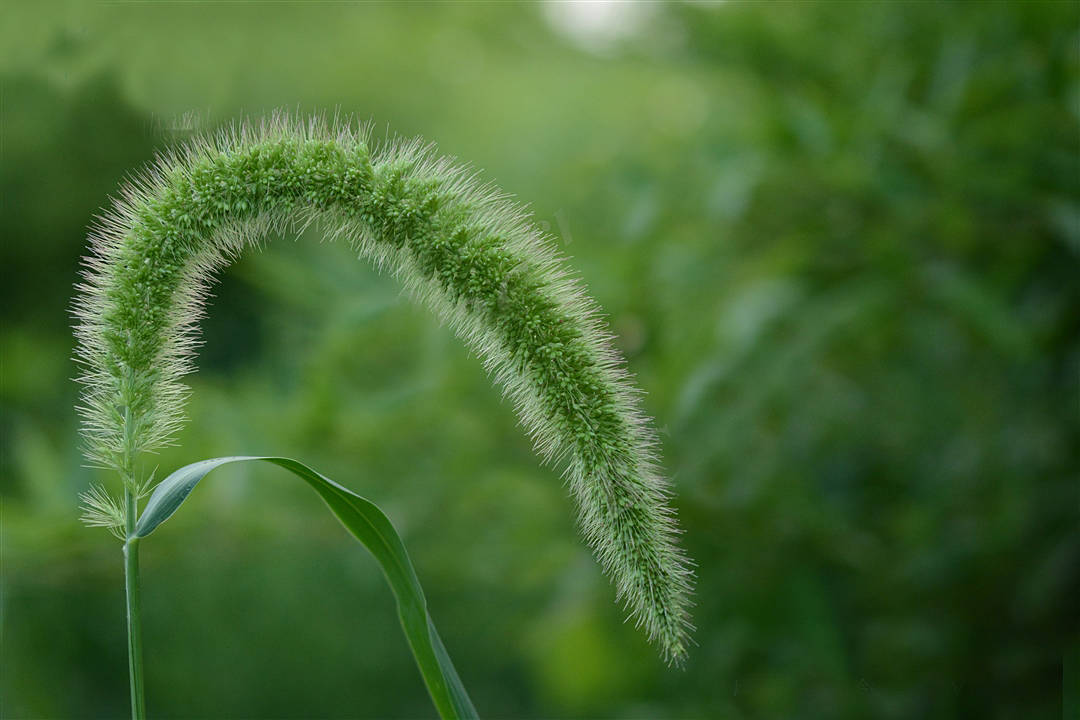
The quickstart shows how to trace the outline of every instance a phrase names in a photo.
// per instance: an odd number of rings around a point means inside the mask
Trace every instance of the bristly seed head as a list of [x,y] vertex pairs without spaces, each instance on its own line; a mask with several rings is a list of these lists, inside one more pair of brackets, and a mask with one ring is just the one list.
[[[192,369],[198,321],[215,271],[268,233],[318,223],[331,237],[344,237],[360,255],[394,274],[473,349],[512,402],[537,451],[547,460],[563,461],[583,532],[631,613],[669,661],[681,661],[687,650],[692,572],[681,548],[668,488],[655,459],[656,440],[595,305],[524,209],[419,141],[392,141],[372,149],[367,129],[342,122],[277,115],[195,141],[165,157],[122,189],[121,197],[94,227],[74,310],[84,392],[81,410],[88,457],[93,464],[116,469],[135,494],[144,489],[135,472],[137,456],[167,444],[182,423],[186,389],[180,378]],[[118,505],[97,488],[85,496],[88,523],[116,527]]]

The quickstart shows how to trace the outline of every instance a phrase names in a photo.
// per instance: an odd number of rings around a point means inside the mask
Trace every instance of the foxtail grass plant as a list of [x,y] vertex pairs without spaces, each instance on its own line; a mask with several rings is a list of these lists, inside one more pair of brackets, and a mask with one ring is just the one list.
[[692,572],[681,548],[668,485],[657,466],[657,441],[596,306],[545,235],[536,228],[525,209],[418,140],[372,143],[368,129],[355,123],[277,114],[195,140],[170,152],[123,187],[119,198],[95,223],[74,307],[83,392],[81,408],[87,456],[91,464],[116,471],[123,487],[119,495],[97,486],[84,495],[84,519],[89,525],[106,527],[124,543],[132,715],[144,717],[138,544],[176,510],[204,475],[223,464],[260,460],[286,468],[317,491],[340,521],[377,557],[396,596],[403,629],[440,715],[447,717],[474,716],[475,712],[439,639],[408,556],[390,521],[371,503],[298,462],[284,458],[220,458],[187,465],[155,485],[143,456],[170,443],[183,422],[184,375],[193,370],[198,320],[215,273],[270,232],[296,231],[313,223],[401,281],[414,297],[431,308],[483,361],[492,378],[508,396],[540,456],[563,467],[582,531],[633,619],[670,663],[680,663],[687,653]]

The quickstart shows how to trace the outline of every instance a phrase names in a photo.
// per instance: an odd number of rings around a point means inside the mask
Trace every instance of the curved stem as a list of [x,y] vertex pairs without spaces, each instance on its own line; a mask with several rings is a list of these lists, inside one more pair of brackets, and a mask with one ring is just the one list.
[[126,602],[131,709],[133,720],[143,720],[146,715],[143,685],[141,623],[140,613],[141,609],[140,585],[138,559],[138,538],[133,537],[136,520],[136,498],[131,488],[126,488],[125,493],[125,511],[126,527],[128,538],[124,545]]

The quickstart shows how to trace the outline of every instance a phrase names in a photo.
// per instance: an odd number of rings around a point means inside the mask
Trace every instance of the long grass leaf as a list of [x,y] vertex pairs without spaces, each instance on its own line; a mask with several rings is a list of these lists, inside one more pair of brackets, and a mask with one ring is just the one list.
[[215,469],[231,463],[261,461],[277,465],[299,477],[315,490],[346,529],[370,551],[380,565],[396,598],[399,617],[408,642],[436,708],[443,718],[477,718],[477,713],[440,639],[427,609],[425,596],[403,543],[387,516],[374,504],[302,463],[288,458],[263,456],[235,456],[205,460],[181,468],[162,481],[151,495],[134,531],[133,538],[145,538],[177,510],[202,478]]

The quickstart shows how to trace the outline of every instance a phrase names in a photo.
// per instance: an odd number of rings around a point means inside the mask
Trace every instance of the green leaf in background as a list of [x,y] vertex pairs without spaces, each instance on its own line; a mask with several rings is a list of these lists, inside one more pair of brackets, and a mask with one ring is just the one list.
[[132,536],[133,541],[146,537],[175,512],[202,478],[218,467],[237,462],[264,461],[286,469],[302,479],[319,494],[346,529],[368,549],[379,563],[396,597],[399,617],[407,639],[436,708],[443,718],[477,718],[477,713],[445,649],[428,612],[423,591],[403,543],[389,519],[377,506],[298,461],[282,457],[235,456],[210,459],[188,465],[174,472],[158,485],[150,497]]

